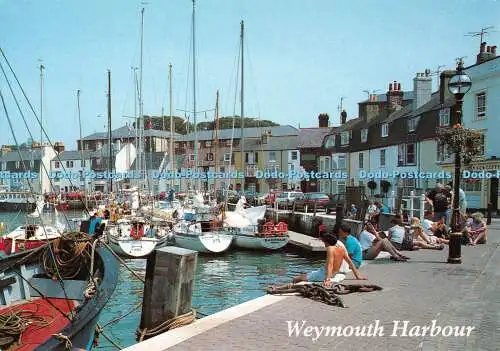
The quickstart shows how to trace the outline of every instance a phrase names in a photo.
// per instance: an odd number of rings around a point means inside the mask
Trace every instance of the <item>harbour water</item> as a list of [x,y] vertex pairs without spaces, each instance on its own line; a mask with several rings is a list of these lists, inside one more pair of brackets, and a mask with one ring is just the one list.
[[[289,283],[292,277],[300,273],[315,269],[324,262],[319,258],[311,259],[286,251],[267,253],[243,251],[231,251],[225,254],[216,256],[207,256],[199,255],[195,278],[195,286],[193,298],[193,306],[201,317],[211,314],[264,295],[267,287],[273,284],[282,284]],[[135,308],[142,302],[143,284],[127,270],[123,268],[119,272],[119,283],[110,302],[105,307],[100,317],[100,325],[104,327],[104,333],[120,346],[125,347],[136,343],[135,333],[140,321],[141,308]],[[10,229],[25,222],[23,215],[0,213],[0,222],[8,223]],[[140,275],[145,276],[146,259],[141,260],[128,260],[126,264]],[[98,349],[105,350],[117,349],[102,336]],[[109,323],[118,319],[115,323]]]

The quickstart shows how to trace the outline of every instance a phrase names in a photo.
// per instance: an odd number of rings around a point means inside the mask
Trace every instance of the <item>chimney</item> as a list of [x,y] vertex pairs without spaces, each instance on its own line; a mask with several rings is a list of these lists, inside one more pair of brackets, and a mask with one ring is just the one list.
[[404,94],[402,90],[401,92],[401,85],[397,81],[393,81],[395,82],[389,84],[389,91],[386,93],[387,97],[388,108],[391,110],[394,110],[398,108],[398,106],[402,106],[403,102],[403,96]]
[[430,70],[425,70],[425,73],[417,73],[413,81],[413,112],[430,101],[432,93],[432,79],[430,76]]
[[54,146],[54,150],[58,153],[60,153],[65,151],[65,147],[63,142],[55,142]]
[[486,42],[482,42],[480,46],[480,53],[484,53],[485,51]]
[[477,55],[476,60],[476,64],[480,64],[496,57],[496,46],[487,46],[487,42],[482,42],[481,44],[479,53]]
[[451,70],[445,70],[447,71],[443,71],[440,75],[440,85],[439,89],[440,97],[440,103],[443,104],[446,99],[452,96],[448,89],[448,83],[450,79],[456,72],[457,71]]
[[329,126],[329,118],[328,114],[324,113],[322,113],[318,116],[318,120],[319,128],[328,128]]
[[347,114],[345,110],[343,110],[341,114],[341,123],[342,125],[346,123],[347,118]]

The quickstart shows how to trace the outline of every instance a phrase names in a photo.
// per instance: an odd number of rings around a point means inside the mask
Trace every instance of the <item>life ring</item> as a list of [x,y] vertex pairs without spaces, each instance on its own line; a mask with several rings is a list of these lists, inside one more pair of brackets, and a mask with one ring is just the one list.
[[[142,225],[136,225],[138,224],[134,225],[133,225],[131,230],[130,235],[133,239],[138,240],[140,240],[144,235],[144,229]],[[137,227],[139,227],[139,230],[137,230]]]

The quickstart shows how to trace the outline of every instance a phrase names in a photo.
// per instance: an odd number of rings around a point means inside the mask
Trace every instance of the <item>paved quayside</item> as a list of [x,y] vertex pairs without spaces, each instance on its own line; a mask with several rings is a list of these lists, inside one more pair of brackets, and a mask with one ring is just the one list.
[[[446,265],[447,248],[443,251],[423,250],[409,253],[412,259],[407,263],[395,263],[377,260],[362,267],[362,273],[369,278],[368,282],[382,286],[384,290],[380,292],[350,294],[342,297],[348,308],[343,309],[295,296],[266,296],[207,317],[189,326],[171,331],[140,344],[131,347],[126,350],[171,350],[175,351],[202,350],[355,350],[477,350],[498,350],[500,343],[500,238],[500,221],[495,220],[490,227],[488,244],[475,247],[462,247],[463,265]],[[360,326],[372,324],[378,319],[384,330],[384,336],[321,336],[314,342],[315,333],[309,334],[302,332],[300,336],[290,335],[287,321],[305,322],[305,326]],[[409,326],[428,326],[436,319],[439,326],[475,326],[469,337],[391,337],[395,321],[409,321]],[[360,283],[348,279],[345,283]]]

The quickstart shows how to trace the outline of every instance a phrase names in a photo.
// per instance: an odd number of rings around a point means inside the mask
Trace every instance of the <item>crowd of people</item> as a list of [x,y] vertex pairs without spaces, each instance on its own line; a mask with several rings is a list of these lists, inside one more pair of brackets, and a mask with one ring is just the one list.
[[[295,277],[292,282],[323,282],[326,286],[338,281],[337,276],[345,273],[348,267],[357,279],[365,279],[359,271],[363,260],[372,260],[378,257],[381,252],[386,252],[393,261],[405,262],[411,259],[402,252],[424,249],[433,250],[443,250],[449,243],[453,198],[452,183],[445,186],[439,184],[427,194],[425,201],[433,208],[424,212],[424,218],[410,217],[406,222],[402,215],[394,215],[389,230],[381,230],[379,226],[381,213],[389,213],[388,209],[380,203],[371,202],[367,208],[363,227],[360,233],[352,233],[350,227],[343,223],[330,230],[323,224],[319,228],[319,236],[326,248],[327,256],[325,265],[318,270]],[[461,238],[463,245],[474,246],[487,243],[488,228],[482,212],[466,214],[467,204],[465,194],[461,188],[459,194],[459,204],[460,214],[464,224]],[[356,217],[358,209],[352,204],[348,217]]]

